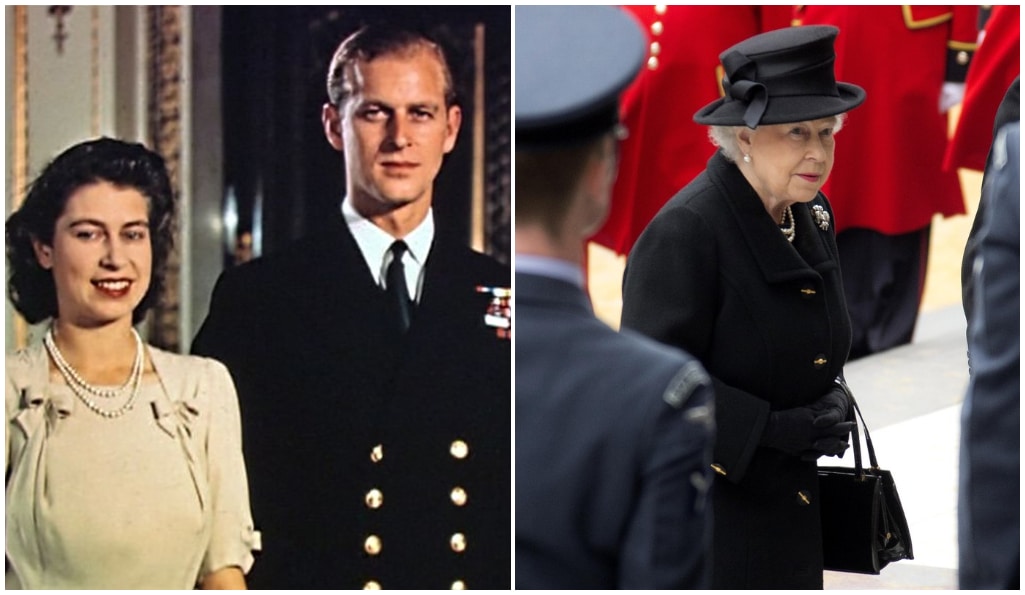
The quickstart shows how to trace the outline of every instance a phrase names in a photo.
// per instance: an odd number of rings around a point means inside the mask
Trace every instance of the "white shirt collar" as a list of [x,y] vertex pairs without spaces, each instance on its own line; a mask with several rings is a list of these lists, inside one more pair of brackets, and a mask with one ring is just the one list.
[[[391,259],[387,254],[395,238],[356,211],[347,196],[341,206],[343,217],[353,236],[375,281],[379,286],[383,286],[382,278],[387,264],[386,259]],[[411,297],[418,301],[422,293],[423,269],[432,246],[435,230],[433,219],[433,209],[429,209],[426,218],[402,240],[407,244],[408,250],[402,259],[407,279],[407,287],[416,289],[416,295]]]

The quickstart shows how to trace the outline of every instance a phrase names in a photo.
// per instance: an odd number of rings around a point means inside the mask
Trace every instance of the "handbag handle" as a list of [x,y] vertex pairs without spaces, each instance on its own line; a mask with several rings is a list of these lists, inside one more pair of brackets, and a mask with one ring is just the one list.
[[848,398],[856,413],[855,423],[852,429],[852,439],[854,451],[855,467],[858,476],[862,477],[864,474],[862,458],[861,445],[858,423],[858,418],[864,430],[865,440],[869,457],[870,468],[877,471],[879,467],[874,448],[870,435],[869,430],[855,398],[845,381],[842,377],[837,377],[836,382],[842,389]]

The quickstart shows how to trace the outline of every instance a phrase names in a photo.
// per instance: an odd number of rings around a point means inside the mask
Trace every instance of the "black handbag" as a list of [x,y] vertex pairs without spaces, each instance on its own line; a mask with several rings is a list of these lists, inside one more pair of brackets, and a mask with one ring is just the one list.
[[869,456],[870,468],[863,468],[857,418],[852,431],[855,467],[819,467],[820,501],[825,569],[846,572],[876,574],[889,563],[904,559],[913,560],[911,536],[891,472],[879,468],[867,426],[852,394],[844,387],[862,425]]

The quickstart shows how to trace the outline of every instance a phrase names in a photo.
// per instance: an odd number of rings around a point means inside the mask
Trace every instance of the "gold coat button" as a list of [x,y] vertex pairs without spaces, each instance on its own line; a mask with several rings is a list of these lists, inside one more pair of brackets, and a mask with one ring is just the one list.
[[826,365],[828,361],[823,354],[819,354],[814,361],[813,359],[813,364],[816,369],[820,369]]
[[665,14],[667,9],[667,5],[655,5],[655,10],[656,14],[661,16]]
[[656,56],[660,54],[661,48],[661,44],[657,41],[653,41],[650,45],[649,51],[652,56]]
[[467,501],[468,497],[467,493],[464,488],[457,486],[452,489],[450,494],[450,498],[453,504],[460,507],[465,505]]
[[959,51],[956,56],[956,60],[959,65],[963,66],[968,64],[970,57],[967,51]]
[[377,581],[371,580],[363,585],[363,590],[381,590],[382,588],[380,584]]
[[810,287],[802,287],[800,290],[804,297],[809,298],[817,294],[816,290]]
[[719,464],[711,464],[711,467],[715,473],[720,474],[718,475],[726,476],[727,474],[726,470]]
[[466,590],[466,585],[464,581],[460,580],[455,580],[452,584],[450,588],[452,590]]
[[365,502],[368,508],[377,509],[383,505],[383,493],[379,490],[375,488],[367,492],[365,496]]
[[809,493],[803,490],[801,490],[796,493],[797,503],[801,506],[808,506],[811,502]]
[[659,62],[657,57],[652,56],[647,60],[647,65],[650,70],[654,70],[657,69]]
[[662,34],[664,27],[662,21],[655,21],[651,26],[651,30],[654,35],[657,36]]
[[375,535],[370,535],[365,540],[364,545],[364,549],[366,553],[372,556],[376,556],[380,553],[383,546],[381,539]]
[[380,462],[383,458],[383,445],[379,444],[372,448],[370,456],[371,461],[375,463]]
[[462,440],[457,439],[450,444],[450,452],[451,456],[457,459],[464,459],[468,456],[469,450],[468,444]]
[[451,536],[450,541],[450,546],[453,551],[457,553],[461,553],[464,552],[467,546],[465,535],[461,533],[456,533]]

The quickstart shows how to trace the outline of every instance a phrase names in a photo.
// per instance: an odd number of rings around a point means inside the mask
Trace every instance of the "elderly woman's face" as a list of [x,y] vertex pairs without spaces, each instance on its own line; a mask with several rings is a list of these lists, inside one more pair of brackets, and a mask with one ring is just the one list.
[[838,120],[834,115],[823,119],[793,123],[759,126],[756,130],[748,132],[747,143],[741,137],[741,151],[750,155],[751,161],[747,165],[751,174],[748,178],[762,199],[789,204],[795,202],[808,202],[814,198],[825,182],[833,166],[834,154],[834,129]]
[[146,294],[151,280],[152,260],[147,199],[137,189],[119,187],[104,181],[80,187],[70,196],[61,215],[56,221],[52,245],[34,242],[37,259],[42,267],[52,271],[56,288],[59,318],[84,326],[95,326],[125,319],[131,320],[133,311]]

